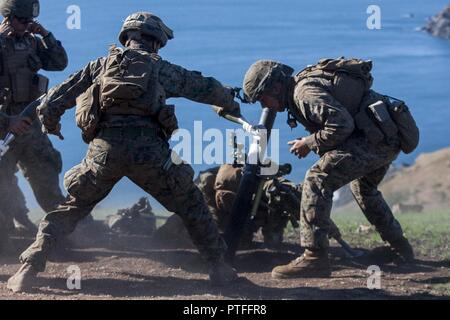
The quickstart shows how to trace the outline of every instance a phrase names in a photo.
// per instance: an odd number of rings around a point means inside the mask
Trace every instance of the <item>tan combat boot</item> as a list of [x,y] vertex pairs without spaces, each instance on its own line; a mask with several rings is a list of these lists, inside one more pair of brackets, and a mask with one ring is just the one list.
[[12,291],[16,293],[21,292],[25,292],[31,289],[36,279],[38,273],[31,264],[25,262],[20,268],[15,275],[10,278],[7,283],[7,288]]
[[272,277],[276,279],[297,278],[325,278],[331,276],[331,270],[327,251],[318,251],[314,252],[309,250],[305,250],[304,254],[298,258],[294,260],[287,265],[275,267],[272,271]]
[[220,261],[221,262],[216,262],[212,264],[209,271],[209,275],[210,281],[213,286],[224,286],[238,279],[237,271],[233,268],[224,262]]

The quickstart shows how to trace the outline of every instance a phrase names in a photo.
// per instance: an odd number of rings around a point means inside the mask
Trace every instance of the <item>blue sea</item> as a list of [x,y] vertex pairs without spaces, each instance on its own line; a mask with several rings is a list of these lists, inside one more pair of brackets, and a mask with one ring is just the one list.
[[[47,1],[43,0],[39,21],[62,41],[68,52],[70,61],[69,66],[64,72],[45,73],[51,80],[52,86],[57,84],[95,58],[105,55],[110,44],[118,43],[117,36],[123,21],[128,14],[137,11],[151,11],[157,14],[174,30],[175,38],[160,53],[163,58],[192,70],[199,70],[205,75],[215,77],[225,84],[240,87],[245,70],[257,59],[272,59],[281,61],[299,70],[323,57],[357,57],[374,60],[374,90],[404,99],[409,105],[417,119],[422,132],[421,145],[413,155],[400,156],[398,163],[411,163],[421,153],[434,151],[449,146],[450,122],[450,42],[432,37],[418,30],[428,18],[443,9],[449,0],[421,1],[377,0],[375,4],[381,7],[381,30],[369,30],[366,25],[369,14],[365,11],[374,1],[358,0],[305,0],[299,1],[277,0],[134,0],[130,1],[108,0],[69,0]],[[70,110],[62,119],[64,142],[52,137],[53,144],[63,153],[64,171],[79,163],[84,156],[87,147],[80,138],[80,133],[74,122],[74,110]],[[203,128],[234,129],[236,125],[219,119],[208,107],[182,99],[175,99],[179,121],[182,128],[192,129],[194,121],[203,121]],[[289,154],[286,141],[306,134],[302,128],[291,130],[286,124],[286,114],[280,114],[274,127],[280,129],[281,162],[292,162],[294,169],[290,178],[298,182],[302,180],[308,167],[318,159],[315,155],[301,161]],[[100,204],[101,208],[127,207],[146,194],[124,178],[115,188],[109,197]],[[67,29],[66,22],[70,15],[66,9],[73,4],[78,5],[81,11],[81,29]],[[248,119],[257,122],[261,110],[259,105],[243,105],[243,112]],[[31,210],[38,207],[26,182],[22,178],[21,183]],[[196,172],[207,166],[195,165]]]

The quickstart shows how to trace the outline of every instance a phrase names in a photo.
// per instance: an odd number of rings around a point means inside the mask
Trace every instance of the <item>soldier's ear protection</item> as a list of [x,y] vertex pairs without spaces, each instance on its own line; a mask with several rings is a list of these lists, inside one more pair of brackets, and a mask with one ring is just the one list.
[[32,14],[33,18],[37,18],[39,16],[40,12],[40,3],[37,1],[33,3],[32,8]]

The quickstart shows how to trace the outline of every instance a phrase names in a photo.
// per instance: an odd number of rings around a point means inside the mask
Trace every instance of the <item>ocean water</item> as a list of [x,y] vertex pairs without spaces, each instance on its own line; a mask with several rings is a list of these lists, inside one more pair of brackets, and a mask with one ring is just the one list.
[[[403,99],[407,102],[417,119],[422,132],[421,145],[414,154],[399,157],[398,162],[411,163],[420,153],[433,151],[449,146],[450,120],[450,42],[432,37],[416,30],[425,24],[427,18],[439,12],[449,0],[420,1],[376,0],[381,9],[382,30],[370,30],[366,27],[367,9],[374,2],[363,0],[304,0],[300,1],[238,0],[160,0],[156,1],[142,0],[125,1],[113,0],[59,0],[55,1],[42,1],[40,22],[55,34],[65,44],[70,60],[69,67],[63,72],[45,74],[51,78],[51,85],[58,84],[89,61],[106,54],[109,44],[118,43],[117,36],[122,22],[129,13],[142,10],[155,12],[175,31],[175,38],[160,53],[163,58],[192,70],[199,70],[205,75],[217,77],[224,84],[240,87],[245,70],[257,59],[272,59],[281,61],[299,70],[323,57],[359,57],[374,60],[375,90]],[[207,106],[194,103],[184,99],[173,99],[181,127],[192,130],[194,121],[203,121],[203,128],[217,128],[221,130],[236,128],[234,124],[219,119]],[[64,171],[79,163],[86,153],[86,145],[80,140],[80,133],[74,122],[74,110],[70,110],[62,119],[65,141],[59,141],[52,137],[55,147],[63,153]],[[289,154],[286,141],[305,135],[302,127],[292,130],[285,124],[286,114],[278,115],[275,127],[280,129],[280,162],[292,162],[294,169],[290,178],[298,182],[302,180],[308,167],[318,159],[315,155],[301,161]],[[99,205],[104,208],[128,206],[145,194],[125,178],[115,188],[109,197]],[[67,8],[74,4],[81,8],[81,30],[71,30],[66,27]],[[243,105],[243,112],[248,119],[256,122],[260,113],[259,105]],[[37,208],[36,202],[26,182],[22,178],[20,182],[26,194],[29,208]],[[206,169],[205,165],[195,165],[196,171]]]

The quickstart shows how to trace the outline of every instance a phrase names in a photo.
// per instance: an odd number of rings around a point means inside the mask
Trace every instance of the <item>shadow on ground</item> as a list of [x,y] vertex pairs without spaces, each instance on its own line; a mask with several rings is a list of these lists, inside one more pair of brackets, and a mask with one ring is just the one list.
[[[275,288],[260,286],[244,278],[240,278],[233,286],[222,288],[212,287],[207,280],[195,280],[172,277],[147,276],[139,274],[127,273],[128,280],[107,278],[99,279],[84,279],[82,289],[83,295],[118,298],[132,298],[145,297],[170,298],[181,299],[208,295],[234,299],[318,299],[389,299],[394,297],[381,289],[375,291],[363,288],[341,289],[326,289],[306,287],[290,288]],[[47,279],[42,277],[36,285],[43,287],[35,290],[31,293],[40,294],[55,294],[56,290],[60,296],[72,297],[79,294],[67,290],[65,278],[57,278]],[[407,298],[427,299],[440,298],[428,294],[413,294]]]
[[[107,274],[99,279],[87,277],[83,279],[82,295],[101,296],[120,298],[147,297],[174,298],[213,295],[236,299],[388,299],[394,297],[391,293],[381,290],[370,290],[356,286],[350,288],[328,287],[328,283],[324,280],[318,289],[314,286],[303,287],[301,282],[286,282],[286,288],[276,282],[259,281],[269,286],[263,286],[242,278],[230,287],[224,288],[212,288],[206,279],[189,279],[177,274],[162,277],[130,272],[123,272],[119,269],[114,279]],[[205,274],[207,270],[195,249],[162,248],[161,244],[155,245],[149,237],[121,235],[103,232],[105,233],[96,233],[96,237],[77,234],[63,243],[52,257],[52,261],[63,262],[93,262],[114,256],[120,258],[137,258],[161,263],[169,268],[182,270],[197,274]],[[431,273],[440,268],[448,268],[450,264],[448,260],[440,261],[426,261],[418,260],[413,264],[397,265],[393,257],[382,253],[384,249],[374,250],[363,250],[366,255],[357,259],[349,259],[341,248],[333,246],[330,250],[334,270],[337,274],[334,279],[354,277],[356,276],[338,272],[348,269],[358,269],[364,271],[371,265],[379,265],[383,271],[395,275],[419,273]],[[234,265],[240,273],[252,274],[259,279],[270,278],[270,272],[274,266],[285,264],[299,256],[302,252],[298,244],[286,243],[277,248],[268,248],[258,242],[254,247],[238,252]],[[67,290],[66,283],[67,279],[60,277],[53,278],[41,277],[36,285],[37,289],[33,293],[72,298],[79,294]],[[33,239],[15,239],[16,252],[0,257],[0,264],[13,265],[18,263],[17,255],[31,243]],[[444,284],[450,282],[450,276],[434,276],[427,279],[411,280],[418,284]],[[403,297],[422,299],[449,298],[425,293],[411,293]],[[7,282],[8,275],[1,274],[0,282]],[[394,298],[404,298],[397,295]]]

